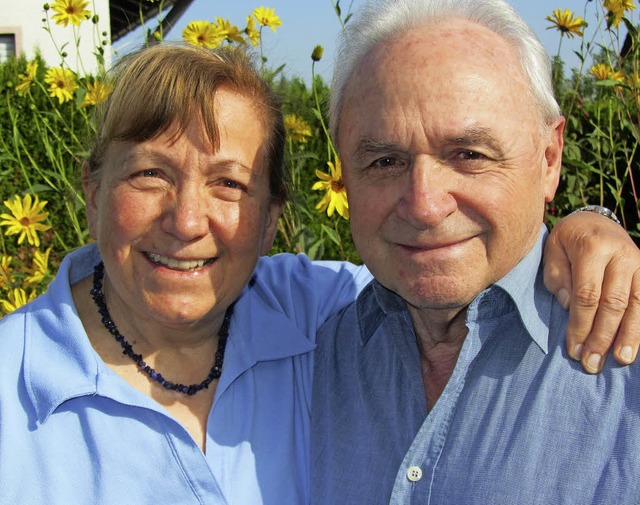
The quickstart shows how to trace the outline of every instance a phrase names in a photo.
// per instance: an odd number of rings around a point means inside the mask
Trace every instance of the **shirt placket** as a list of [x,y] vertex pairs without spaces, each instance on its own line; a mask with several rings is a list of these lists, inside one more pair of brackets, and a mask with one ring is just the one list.
[[391,505],[405,505],[413,503],[423,505],[431,504],[432,491],[435,482],[434,478],[451,425],[451,421],[466,380],[471,365],[481,349],[481,343],[478,334],[477,311],[481,300],[477,300],[468,308],[467,323],[469,331],[461,350],[459,358],[453,373],[442,394],[434,407],[427,415],[404,458],[397,474],[390,502]]

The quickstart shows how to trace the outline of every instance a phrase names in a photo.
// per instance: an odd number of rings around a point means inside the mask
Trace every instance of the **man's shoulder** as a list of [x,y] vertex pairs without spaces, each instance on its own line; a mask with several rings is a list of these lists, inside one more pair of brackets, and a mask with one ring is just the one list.
[[371,336],[378,330],[386,315],[380,296],[380,291],[385,289],[376,281],[372,280],[364,287],[355,300],[347,305],[327,320],[319,330],[316,355],[326,352],[345,352],[344,350],[337,351],[337,348],[352,347],[356,353],[358,348],[366,344]]

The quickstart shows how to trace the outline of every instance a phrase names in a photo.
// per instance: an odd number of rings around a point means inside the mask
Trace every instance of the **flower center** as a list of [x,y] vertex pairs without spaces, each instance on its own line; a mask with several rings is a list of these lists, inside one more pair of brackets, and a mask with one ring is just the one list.
[[30,220],[28,217],[24,217],[20,219],[20,223],[21,225],[26,227],[30,225]]
[[337,192],[343,191],[344,185],[341,178],[337,180],[332,180],[331,185],[332,191]]

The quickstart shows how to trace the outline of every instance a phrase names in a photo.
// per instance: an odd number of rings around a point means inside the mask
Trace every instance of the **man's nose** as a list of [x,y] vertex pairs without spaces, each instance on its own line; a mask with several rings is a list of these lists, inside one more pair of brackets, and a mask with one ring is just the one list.
[[418,229],[426,229],[436,227],[457,209],[457,202],[451,191],[455,176],[449,168],[430,157],[425,156],[416,158],[407,179],[405,189],[397,207],[398,215],[407,221],[414,227]]

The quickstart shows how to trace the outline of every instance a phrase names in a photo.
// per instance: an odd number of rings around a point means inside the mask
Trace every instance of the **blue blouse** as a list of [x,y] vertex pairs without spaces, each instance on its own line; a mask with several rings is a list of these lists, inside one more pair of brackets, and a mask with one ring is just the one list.
[[132,387],[106,366],[92,347],[75,310],[69,286],[92,273],[94,265],[100,260],[95,244],[67,255],[46,294],[0,321],[0,504],[86,505],[91,504],[303,504],[309,502],[308,449],[312,357],[316,330],[328,317],[354,298],[358,290],[371,279],[366,269],[339,262],[312,263],[305,256],[282,255],[260,258],[251,285],[245,288],[235,308],[222,373],[208,421],[205,456],[186,430],[160,405]]

